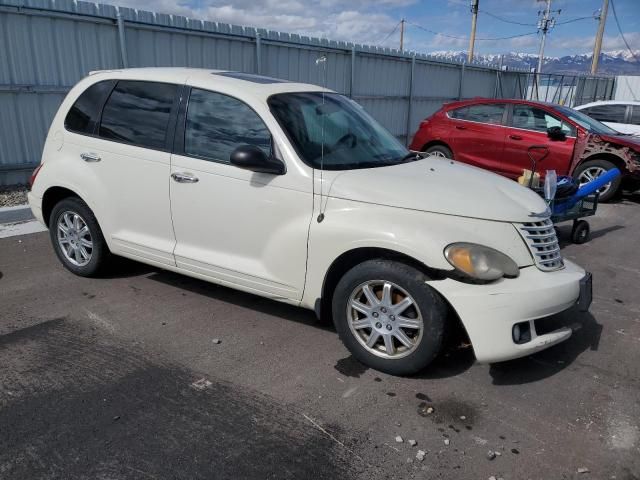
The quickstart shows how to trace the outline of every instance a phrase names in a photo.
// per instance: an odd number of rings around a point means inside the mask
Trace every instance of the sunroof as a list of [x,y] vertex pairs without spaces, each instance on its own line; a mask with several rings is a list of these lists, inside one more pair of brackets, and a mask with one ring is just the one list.
[[238,79],[255,83],[265,84],[278,83],[289,83],[285,80],[271,77],[252,74],[239,72],[221,72],[219,73],[213,73],[216,75],[224,76]]

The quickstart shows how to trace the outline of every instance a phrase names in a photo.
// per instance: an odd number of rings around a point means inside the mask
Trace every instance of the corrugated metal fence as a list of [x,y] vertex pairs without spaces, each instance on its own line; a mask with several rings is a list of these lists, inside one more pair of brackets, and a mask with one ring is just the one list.
[[[393,50],[205,21],[108,5],[68,0],[0,0],[0,185],[23,182],[39,160],[50,121],[69,88],[91,70],[153,66],[183,66],[235,70],[318,84],[324,84],[323,67],[316,64],[316,58],[326,55],[326,86],[354,98],[395,135],[406,141],[415,130],[422,119],[435,111],[446,101],[477,96],[522,98],[530,96],[531,74],[494,68],[437,61],[427,56]],[[591,79],[597,85],[610,79]]]

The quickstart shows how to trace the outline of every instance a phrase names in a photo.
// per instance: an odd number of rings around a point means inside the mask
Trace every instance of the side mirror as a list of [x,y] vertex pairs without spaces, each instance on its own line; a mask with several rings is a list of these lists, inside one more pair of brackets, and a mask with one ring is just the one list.
[[547,129],[547,131],[548,137],[552,140],[558,141],[562,141],[566,140],[566,135],[559,126],[554,126]]
[[280,160],[272,156],[267,156],[259,147],[252,145],[242,145],[234,150],[230,156],[230,163],[236,167],[256,172],[273,174],[278,175],[283,175],[286,171],[285,164]]

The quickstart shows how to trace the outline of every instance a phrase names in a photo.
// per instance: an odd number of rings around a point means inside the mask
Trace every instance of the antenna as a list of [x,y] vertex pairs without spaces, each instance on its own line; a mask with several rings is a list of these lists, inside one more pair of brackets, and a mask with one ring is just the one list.
[[[325,120],[325,114],[323,109],[321,125],[321,141],[322,139],[321,148],[320,175],[320,212],[317,218],[317,222],[320,223],[324,220],[323,201],[323,192],[324,188],[323,177],[324,162]],[[322,65],[323,69],[323,78],[322,105],[325,106],[325,93],[324,89],[326,89],[326,68],[327,56],[323,54],[315,60],[316,65]]]

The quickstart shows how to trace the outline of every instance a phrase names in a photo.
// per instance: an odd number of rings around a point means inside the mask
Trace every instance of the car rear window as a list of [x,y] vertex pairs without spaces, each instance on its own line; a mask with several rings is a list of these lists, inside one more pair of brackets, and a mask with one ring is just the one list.
[[73,132],[86,134],[90,134],[94,132],[99,113],[107,97],[113,88],[116,80],[106,80],[94,84],[89,87],[80,95],[66,115],[64,124],[66,129]]
[[100,137],[147,148],[162,149],[166,148],[166,140],[167,130],[178,86],[173,84],[138,81],[119,81],[106,103],[103,110],[99,131]]

